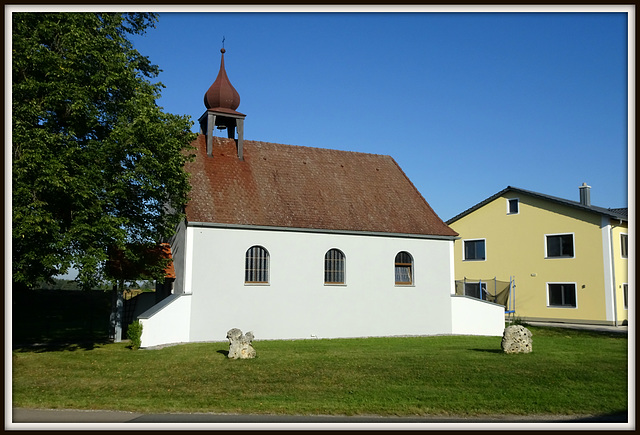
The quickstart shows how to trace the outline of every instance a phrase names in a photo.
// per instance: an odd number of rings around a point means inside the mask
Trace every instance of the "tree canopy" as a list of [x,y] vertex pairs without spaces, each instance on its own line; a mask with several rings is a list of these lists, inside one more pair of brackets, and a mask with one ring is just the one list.
[[[194,136],[190,129],[193,124],[189,117],[165,113],[156,103],[163,85],[152,81],[161,71],[134,48],[129,38],[154,27],[158,16],[148,13],[13,13],[12,18],[12,259],[14,284],[29,286],[67,272],[72,267],[78,269],[80,282],[88,287],[105,279],[105,264],[110,251],[114,249],[130,254],[129,246],[153,246],[170,238],[183,215],[189,189],[188,176],[184,168]],[[158,265],[154,272],[159,274],[164,265]]]

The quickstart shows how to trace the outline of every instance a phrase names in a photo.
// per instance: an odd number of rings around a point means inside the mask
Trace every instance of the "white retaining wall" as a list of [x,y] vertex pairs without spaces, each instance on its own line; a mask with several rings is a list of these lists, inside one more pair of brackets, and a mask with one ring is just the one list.
[[137,317],[142,325],[141,347],[150,347],[165,344],[187,342],[189,341],[189,322],[191,311],[191,295],[172,295]]
[[459,335],[475,335],[502,336],[505,327],[504,314],[504,306],[470,297],[465,296],[451,295],[452,325],[452,333]]

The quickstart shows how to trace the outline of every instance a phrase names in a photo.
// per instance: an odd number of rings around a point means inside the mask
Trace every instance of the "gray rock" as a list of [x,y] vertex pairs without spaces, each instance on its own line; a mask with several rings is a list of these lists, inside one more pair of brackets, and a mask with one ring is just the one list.
[[528,329],[521,325],[512,325],[505,328],[501,344],[501,347],[504,352],[509,354],[518,353],[532,353],[532,334]]
[[256,357],[256,352],[251,343],[254,338],[254,334],[250,331],[243,335],[242,331],[236,327],[227,332],[227,338],[230,344],[228,358],[233,359],[250,359]]

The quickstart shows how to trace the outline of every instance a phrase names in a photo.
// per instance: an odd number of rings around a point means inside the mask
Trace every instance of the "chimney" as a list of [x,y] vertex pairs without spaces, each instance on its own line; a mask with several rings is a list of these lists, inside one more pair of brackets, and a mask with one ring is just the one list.
[[580,203],[583,205],[587,206],[591,206],[590,196],[590,192],[591,186],[589,186],[585,183],[584,183],[579,187],[580,191]]

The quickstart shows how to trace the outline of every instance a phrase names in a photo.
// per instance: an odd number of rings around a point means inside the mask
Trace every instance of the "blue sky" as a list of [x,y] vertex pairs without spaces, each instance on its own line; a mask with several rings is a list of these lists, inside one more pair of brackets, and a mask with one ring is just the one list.
[[223,36],[226,71],[242,100],[238,110],[246,115],[244,139],[390,155],[395,159],[439,216],[445,221],[509,185],[578,201],[578,186],[586,181],[591,187],[592,204],[607,207],[627,207],[628,162],[627,15],[623,13],[237,13],[161,13],[156,28],[133,40],[136,48],[164,71],[157,78],[166,86],[158,103],[168,112],[189,115],[195,121],[204,113],[203,96],[218,74]]

